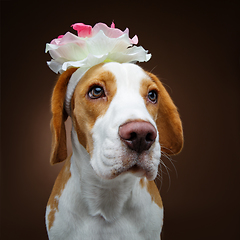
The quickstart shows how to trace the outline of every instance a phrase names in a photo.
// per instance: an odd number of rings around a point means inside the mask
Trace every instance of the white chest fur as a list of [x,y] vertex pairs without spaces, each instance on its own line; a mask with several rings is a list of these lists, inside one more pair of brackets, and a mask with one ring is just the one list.
[[[103,180],[96,175],[89,163],[89,156],[85,149],[78,143],[76,134],[73,130],[72,139],[74,152],[71,158],[70,172],[71,176],[67,182],[64,189],[59,197],[54,196],[58,202],[58,207],[54,214],[54,222],[49,230],[49,239],[78,240],[84,240],[129,239],[134,240],[145,239],[154,240],[160,239],[160,234],[163,216],[163,209],[158,206],[153,200],[144,184],[140,184],[140,179],[130,174],[126,174],[111,180]],[[48,204],[46,217],[47,225],[49,227],[49,216],[53,206]]]

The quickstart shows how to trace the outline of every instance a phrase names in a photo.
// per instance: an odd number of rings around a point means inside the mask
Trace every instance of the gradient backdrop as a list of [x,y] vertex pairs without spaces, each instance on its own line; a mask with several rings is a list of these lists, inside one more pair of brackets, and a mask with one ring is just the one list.
[[185,146],[181,154],[173,158],[174,167],[167,158],[163,160],[169,169],[169,177],[165,169],[162,184],[158,181],[165,208],[165,219],[162,240],[200,240],[227,239],[236,240],[240,238],[239,161],[240,137],[239,58],[240,54],[239,13],[238,1],[167,1],[144,1],[113,1],[109,2],[105,1],[42,1],[29,3],[9,1],[1,1],[1,42],[2,46],[1,67],[1,87],[2,91],[1,112],[2,155],[1,164],[1,239],[8,240],[19,239],[30,240],[47,239],[44,220],[45,207],[55,179],[62,165],[50,166],[49,161],[51,138],[49,123],[51,118],[50,107],[51,92],[57,77],[45,64],[51,57],[44,53],[46,43],[59,35],[71,30],[70,25],[77,22],[81,22],[92,25],[101,21],[110,25],[113,19],[118,29],[129,28],[131,37],[137,34],[139,38],[139,44],[152,53],[152,60],[140,65],[158,75],[162,80],[179,109],[183,124],[185,137]]

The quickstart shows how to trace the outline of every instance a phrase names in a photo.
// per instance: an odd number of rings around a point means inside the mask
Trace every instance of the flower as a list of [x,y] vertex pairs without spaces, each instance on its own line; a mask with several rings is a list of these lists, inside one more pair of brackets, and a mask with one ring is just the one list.
[[97,23],[93,28],[89,25],[86,25],[82,23],[77,23],[72,25],[73,29],[77,31],[78,36],[68,32],[64,35],[61,35],[57,38],[52,40],[50,44],[46,44],[46,52],[50,53],[52,60],[47,63],[52,70],[56,73],[61,73],[72,67],[76,67],[78,68],[72,75],[69,81],[65,98],[65,108],[69,116],[71,113],[71,99],[76,86],[84,74],[92,67],[103,62],[117,62],[121,63],[134,62],[138,62],[148,61],[152,56],[142,47],[135,46],[138,42],[138,38],[136,35],[131,39],[129,36],[129,30],[128,28],[123,32],[115,27],[114,21],[109,28],[105,23]]
[[103,23],[97,23],[93,28],[89,25],[86,25],[82,23],[77,23],[72,25],[73,29],[77,31],[77,35],[68,32],[64,35],[60,35],[57,39],[52,40],[50,44],[46,44],[46,52],[50,53],[52,60],[47,63],[52,70],[56,73],[61,73],[72,67],[82,68],[86,69],[103,62],[117,62],[121,63],[128,62],[138,62],[148,61],[152,56],[142,47],[135,46],[138,42],[138,38],[136,35],[131,39],[129,36],[129,31],[128,27],[124,32],[116,28],[113,22],[110,27]]

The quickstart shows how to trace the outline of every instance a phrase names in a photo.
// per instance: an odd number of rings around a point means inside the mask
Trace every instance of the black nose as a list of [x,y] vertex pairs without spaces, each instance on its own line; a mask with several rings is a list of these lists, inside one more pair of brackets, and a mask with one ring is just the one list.
[[125,142],[128,147],[133,150],[139,153],[149,149],[154,142],[156,138],[157,134],[156,130],[151,123],[143,121],[133,121],[122,125],[119,128],[119,135],[122,141]]

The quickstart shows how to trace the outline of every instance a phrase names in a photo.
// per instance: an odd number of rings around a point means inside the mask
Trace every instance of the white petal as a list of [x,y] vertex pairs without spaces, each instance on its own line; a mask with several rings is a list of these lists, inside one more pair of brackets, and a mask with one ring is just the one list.
[[50,50],[49,52],[52,57],[56,59],[57,58],[59,57],[64,58],[68,60],[74,61],[81,60],[87,57],[88,53],[89,53],[86,47],[87,46],[81,47],[79,46],[75,43],[68,43],[68,44],[61,46],[58,49],[54,50]]
[[89,68],[100,63],[104,62],[108,55],[107,54],[103,55],[96,56],[91,54],[89,54],[88,57],[80,61],[70,61],[64,62],[62,66],[62,70],[66,70],[70,67],[80,67]]
[[132,46],[134,47],[132,47],[128,49],[124,52],[120,52],[112,53],[109,54],[109,59],[111,59],[112,61],[121,62],[119,63],[130,62],[136,62],[134,61],[142,62],[146,62],[151,59],[151,54],[147,54],[147,52],[144,48],[140,47]]
[[86,41],[89,52],[95,55],[99,55],[108,53],[112,51],[116,46],[116,45],[120,44],[121,46],[121,50],[127,49],[127,47],[131,46],[129,39],[125,34],[121,36],[118,38],[110,38],[105,35],[103,31],[99,31],[97,35],[91,38],[90,38]]
[[52,60],[47,62],[48,65],[51,70],[56,73],[61,73],[62,71],[61,72],[62,68],[62,64],[61,64],[58,62],[52,59]]
[[58,49],[59,46],[52,44],[46,44],[45,52],[46,54],[49,50],[53,50]]

